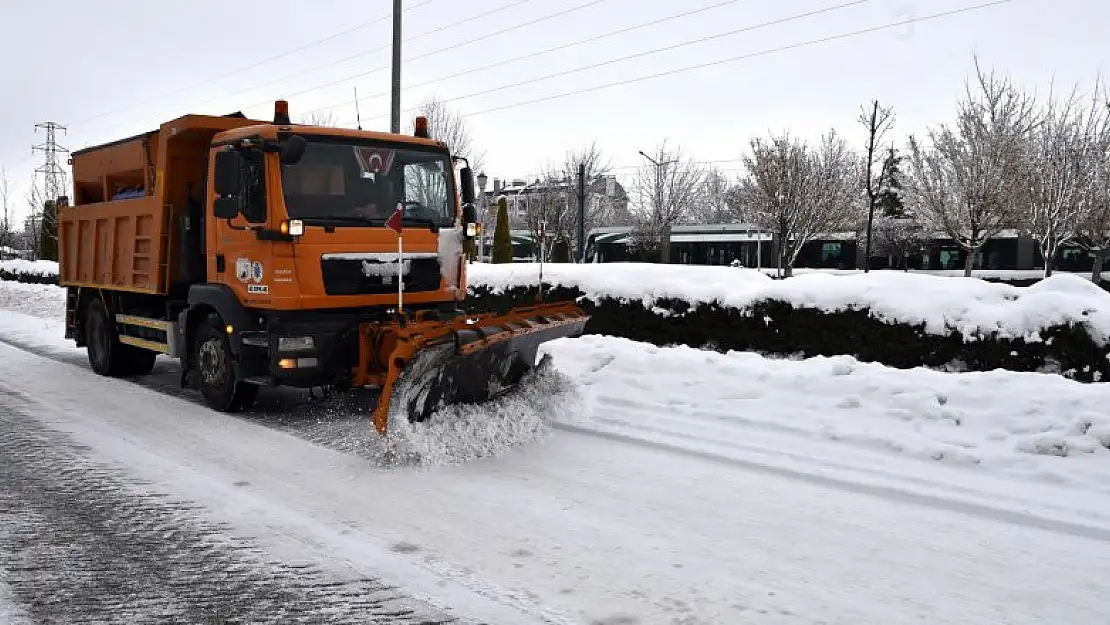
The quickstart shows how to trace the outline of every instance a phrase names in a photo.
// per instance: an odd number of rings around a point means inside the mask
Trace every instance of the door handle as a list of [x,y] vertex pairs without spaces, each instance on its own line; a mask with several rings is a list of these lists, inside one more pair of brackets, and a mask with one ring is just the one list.
[[222,273],[225,271],[226,267],[225,257],[223,253],[216,253],[216,273]]

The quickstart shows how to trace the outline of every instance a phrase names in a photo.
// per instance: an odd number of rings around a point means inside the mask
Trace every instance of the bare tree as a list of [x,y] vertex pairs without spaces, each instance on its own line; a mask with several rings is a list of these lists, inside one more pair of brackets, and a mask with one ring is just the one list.
[[566,232],[560,234],[573,241],[577,234],[578,198],[578,177],[580,170],[584,175],[585,208],[583,218],[585,231],[611,223],[615,220],[618,207],[615,199],[606,195],[606,188],[611,171],[611,165],[594,140],[590,145],[579,149],[567,150],[561,168],[548,167],[546,178],[566,180],[570,215],[572,222]]
[[685,220],[691,223],[710,224],[730,223],[739,216],[734,204],[733,195],[735,186],[723,172],[716,168],[711,168],[706,172],[700,195],[701,201],[691,210]]
[[777,268],[787,276],[792,275],[792,267],[801,248],[819,234],[847,227],[855,221],[858,213],[860,169],[858,157],[835,131],[829,131],[816,150],[809,148],[805,143],[786,134],[772,136],[768,139],[756,138],[751,141],[751,153],[743,157],[747,173],[742,182],[742,200],[755,223],[774,234],[777,244]]
[[911,173],[907,191],[912,208],[927,225],[942,231],[966,252],[965,276],[970,276],[980,249],[990,239],[1006,228],[1016,226],[1021,213],[1016,209],[1017,190],[1024,143],[1038,121],[1036,108],[1032,97],[1019,91],[1006,80],[984,74],[975,62],[979,93],[974,95],[969,82],[965,88],[967,97],[958,104],[955,128],[944,126],[927,132],[934,146],[926,151],[911,134]]
[[301,116],[300,123],[307,125],[326,127],[332,127],[339,126],[331,109],[318,109],[309,112]]
[[571,241],[576,223],[576,213],[572,210],[571,199],[573,188],[568,179],[558,167],[548,167],[542,177],[530,188],[523,200],[523,218],[532,240],[537,242],[537,254],[542,254],[544,258],[550,258],[555,244],[561,238]]
[[864,258],[865,273],[869,271],[872,248],[872,233],[875,210],[884,185],[889,180],[893,161],[893,149],[889,152],[883,150],[882,146],[893,126],[894,116],[891,107],[881,107],[876,99],[871,104],[870,110],[861,106],[860,123],[867,129],[868,137],[864,166],[864,180],[867,208],[866,244]]
[[1099,138],[1105,136],[1108,120],[1105,108],[1097,101],[1097,86],[1096,99],[1089,108],[1079,104],[1076,87],[1060,105],[1049,97],[1039,126],[1031,132],[1027,143],[1018,188],[1018,197],[1022,214],[1022,230],[1037,242],[1045,262],[1044,276],[1051,276],[1060,247],[1075,239],[1083,222],[1091,195],[1087,191],[1099,151]]
[[25,198],[29,211],[29,217],[24,230],[25,248],[31,251],[32,261],[40,258],[42,251],[42,239],[45,199],[43,192],[32,177],[31,183],[28,188]]
[[1091,280],[1097,284],[1101,281],[1102,270],[1106,259],[1110,252],[1110,130],[1104,126],[1097,140],[1090,162],[1090,175],[1084,188],[1086,210],[1079,227],[1076,242],[1094,255],[1094,261]]
[[634,228],[633,237],[635,245],[651,256],[658,254],[662,262],[669,262],[668,244],[670,228],[682,220],[699,202],[705,173],[695,162],[683,158],[680,148],[669,150],[665,139],[645,163],[638,168],[633,182]]
[[463,117],[449,107],[446,102],[433,95],[425,99],[417,108],[419,114],[427,118],[428,130],[430,137],[443,142],[447,145],[453,155],[457,155],[467,158],[470,165],[474,171],[482,171],[484,163],[484,152],[478,152]]
[[14,231],[12,221],[13,214],[10,202],[10,187],[6,169],[3,165],[0,165],[0,248],[9,247],[14,249]]
[[873,235],[874,239],[873,254],[887,257],[889,266],[894,267],[900,266],[904,270],[908,270],[909,257],[926,249],[929,244],[930,240],[921,223],[911,217],[892,217],[881,215],[874,220]]
[[[603,154],[594,141],[589,146],[578,150],[569,151],[566,158],[565,165],[569,177],[576,177],[580,170],[584,175],[585,207],[585,230],[604,225],[612,218],[612,213],[617,207],[608,201],[593,201],[597,195],[606,196],[605,188],[612,174],[611,162]],[[574,207],[577,211],[577,195]]]

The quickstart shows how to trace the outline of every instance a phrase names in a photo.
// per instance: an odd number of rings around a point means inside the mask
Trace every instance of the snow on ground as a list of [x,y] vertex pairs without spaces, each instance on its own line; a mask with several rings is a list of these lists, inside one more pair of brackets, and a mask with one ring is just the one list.
[[[1100,345],[1110,339],[1110,294],[1086,279],[1067,274],[1055,275],[1026,288],[974,279],[886,271],[841,275],[813,272],[778,281],[756,270],[727,267],[622,263],[606,264],[543,264],[543,278],[546,283],[578,288],[591,300],[607,297],[641,302],[649,308],[660,298],[678,298],[695,304],[706,303],[742,308],[761,300],[773,299],[829,311],[868,307],[874,317],[893,322],[924,323],[926,332],[940,335],[955,329],[967,338],[995,332],[1002,336],[1037,340],[1039,331],[1049,326],[1072,322],[1086,326]],[[468,284],[497,290],[537,284],[539,264],[474,264],[468,265]]]
[[[0,345],[0,388],[29,402],[27,412],[49,427],[69,433],[93,455],[126,468],[159,492],[204,506],[205,514],[239,535],[253,537],[269,559],[310,563],[351,576],[380,575],[421,597],[491,623],[797,623],[1038,622],[1095,623],[1104,618],[1102,582],[1110,573],[1110,531],[1030,522],[934,500],[908,500],[891,491],[862,490],[815,475],[791,474],[752,462],[685,452],[647,437],[613,437],[572,427],[607,415],[600,400],[544,440],[463,465],[385,468],[195,404]],[[657,406],[644,409],[644,420],[652,423]]]
[[60,320],[64,319],[65,301],[65,290],[54,285],[36,284],[29,284],[11,281],[0,281],[0,310],[13,310],[45,319],[49,318]]
[[[591,405],[604,416],[589,422],[592,427],[682,434],[688,444],[692,438],[734,442],[750,441],[751,431],[789,434],[789,445],[815,441],[849,449],[879,451],[930,464],[1036,482],[1110,492],[1101,476],[1110,469],[1110,385],[1077,383],[1057,375],[1009,372],[949,373],[926,369],[903,370],[858,361],[850,356],[797,360],[734,352],[726,354],[683,347],[663,348],[612,337],[589,336],[547,343],[540,351],[552,354],[556,371],[544,371],[528,389],[484,407],[457,406],[446,409],[415,430],[401,425],[392,432],[398,449],[429,465],[471,461],[545,438],[549,419],[542,412],[545,396],[559,395],[571,414],[586,413],[585,399],[574,387],[588,388]],[[64,291],[56,286],[0,282],[0,336],[53,353],[77,350],[63,335]]]
[[[0,386],[35,402],[35,416],[176,496],[200,503],[241,533],[262,537],[272,557],[318,560],[354,575],[383,574],[421,596],[504,623],[723,623],[1098,622],[1104,617],[1100,587],[1110,571],[1110,511],[1105,480],[1110,454],[1104,447],[1108,386],[1079,384],[1054,375],[897,370],[838,357],[793,360],[646,345],[609,337],[588,336],[545,344],[555,366],[535,389],[485,409],[460,408],[407,435],[404,442],[423,456],[423,466],[383,466],[312,444],[256,421],[219,414],[181,399],[0,345]],[[48,290],[22,290],[3,305],[34,307],[41,318],[0,310],[0,341],[17,332],[21,343],[62,350],[60,300]]]
[[[1003,270],[981,269],[973,270],[973,277],[981,279],[1022,280],[1038,280],[1044,277],[1044,269],[1026,270]],[[954,277],[964,277],[964,269],[948,270],[914,270],[904,271],[896,269],[872,269],[872,272],[904,273],[911,274]],[[796,275],[815,273],[823,273],[833,275],[852,275],[865,273],[862,269],[801,268],[796,268],[792,271]],[[1084,272],[1063,271],[1055,270],[1054,275],[1069,275],[1081,278],[1090,279],[1092,273],[1088,271]],[[770,276],[782,275],[775,267],[764,267],[759,270]]]
[[63,352],[75,349],[74,341],[64,339],[65,290],[53,285],[27,284],[11,281],[0,280],[0,339],[5,338],[12,341],[34,344],[52,352]]
[[4,625],[31,625],[31,622],[27,616],[26,612],[21,606],[17,605],[9,587],[4,580],[4,572],[0,569],[0,622]]
[[0,260],[0,273],[22,274],[30,274],[40,276],[54,276],[58,275],[59,265],[56,261],[42,260],[33,261],[22,259],[10,259],[8,260]]
[[1056,375],[1006,372],[948,373],[927,369],[899,370],[844,357],[817,357],[804,360],[774,359],[751,353],[719,353],[682,347],[660,348],[614,337],[587,336],[548,342],[542,348],[575,385],[588,405],[587,416],[564,427],[649,440],[658,444],[819,475],[1019,513],[1037,510],[1056,520],[1091,522],[1110,527],[1109,484],[1104,477],[1110,470],[1110,385],[1078,383]]

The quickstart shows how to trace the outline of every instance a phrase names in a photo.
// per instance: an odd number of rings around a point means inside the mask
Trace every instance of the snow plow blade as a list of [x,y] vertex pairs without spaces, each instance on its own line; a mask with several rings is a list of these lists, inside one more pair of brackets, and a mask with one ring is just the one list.
[[539,345],[557,338],[580,336],[589,318],[584,311],[570,303],[556,303],[512,310],[505,314],[488,314],[469,317],[464,316],[448,322],[419,320],[381,329],[378,337],[370,337],[371,345],[379,344],[378,354],[389,356],[379,362],[387,368],[374,416],[374,424],[379,433],[387,435],[391,420],[405,419],[411,422],[422,422],[442,407],[462,403],[480,403],[495,398],[517,386],[525,375],[535,367]]

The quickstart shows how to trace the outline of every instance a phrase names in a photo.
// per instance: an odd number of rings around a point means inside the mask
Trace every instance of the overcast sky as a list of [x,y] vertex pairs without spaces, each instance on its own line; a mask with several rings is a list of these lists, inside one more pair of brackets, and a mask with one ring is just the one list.
[[[665,139],[692,157],[733,173],[750,136],[783,129],[814,140],[831,126],[862,144],[858,107],[874,98],[896,109],[898,140],[949,118],[977,53],[982,63],[1043,92],[1054,78],[1060,89],[1078,82],[1088,89],[1110,59],[1106,36],[1110,5],[1106,0],[1017,0],[932,20],[810,44],[806,42],[985,3],[976,0],[405,0],[402,109],[409,110],[433,92],[465,115],[477,145],[485,151],[488,177],[525,178],[568,150],[596,141],[622,176],[643,162],[637,151],[648,151]],[[0,0],[0,156],[20,200],[41,157],[30,150],[45,137],[33,129],[37,122],[55,121],[69,127],[59,142],[71,150],[141,132],[185,113],[226,114],[240,109],[253,118],[271,119],[273,99],[288,98],[293,117],[327,105],[339,123],[354,127],[353,88],[358,87],[363,128],[389,130],[390,0],[204,0],[172,1]],[[675,70],[666,75],[533,103],[527,101]],[[571,70],[669,46],[674,48],[581,71]],[[561,72],[565,74],[515,87],[508,85]],[[698,69],[684,68],[736,57],[747,57]],[[590,42],[542,54],[547,49],[593,38]],[[658,24],[607,35],[658,19]],[[444,78],[497,63],[497,67]],[[714,6],[684,17],[664,18]]]

